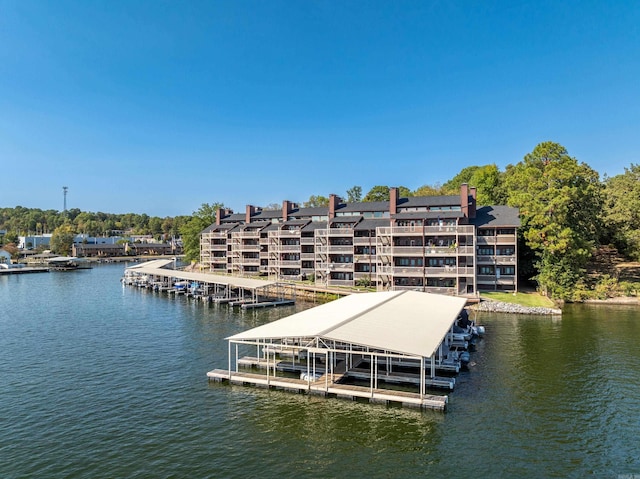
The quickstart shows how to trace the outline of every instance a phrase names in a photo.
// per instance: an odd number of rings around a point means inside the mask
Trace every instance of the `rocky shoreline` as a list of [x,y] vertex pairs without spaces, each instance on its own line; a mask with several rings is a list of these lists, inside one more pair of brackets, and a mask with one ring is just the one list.
[[551,315],[561,315],[563,310],[559,309],[542,307],[528,307],[516,304],[489,300],[484,300],[479,303],[471,306],[470,305],[469,309],[480,312],[504,313],[517,314]]

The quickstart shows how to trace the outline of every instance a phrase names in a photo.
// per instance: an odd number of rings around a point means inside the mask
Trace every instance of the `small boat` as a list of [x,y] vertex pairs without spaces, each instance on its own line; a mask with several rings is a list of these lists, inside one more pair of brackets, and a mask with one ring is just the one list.
[[322,375],[318,373],[312,374],[314,373],[308,373],[304,372],[300,374],[300,380],[311,382],[315,382],[315,381],[319,380]]

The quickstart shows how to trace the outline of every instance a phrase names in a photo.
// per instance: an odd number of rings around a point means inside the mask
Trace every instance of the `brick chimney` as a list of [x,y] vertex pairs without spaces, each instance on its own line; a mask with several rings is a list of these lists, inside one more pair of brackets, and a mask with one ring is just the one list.
[[334,194],[330,194],[329,201],[329,220],[333,219],[335,217],[335,213],[339,205],[341,200],[338,196]]
[[463,183],[460,188],[460,204],[462,213],[464,218],[469,218],[469,188],[467,183]]
[[224,208],[218,208],[216,216],[216,225],[220,225],[223,218],[233,213],[234,212],[230,209]]
[[289,215],[293,210],[295,206],[296,208],[296,204],[288,200],[284,200],[282,206],[282,221],[283,223],[287,221]]
[[470,187],[470,196],[472,197],[469,203],[469,218],[475,218],[476,216],[476,187]]
[[395,187],[391,187],[389,191],[390,200],[389,209],[390,216],[394,216],[397,212],[397,208],[399,199],[399,188]]
[[247,205],[246,207],[245,224],[247,224],[251,223],[251,217],[256,211],[255,207],[251,205]]

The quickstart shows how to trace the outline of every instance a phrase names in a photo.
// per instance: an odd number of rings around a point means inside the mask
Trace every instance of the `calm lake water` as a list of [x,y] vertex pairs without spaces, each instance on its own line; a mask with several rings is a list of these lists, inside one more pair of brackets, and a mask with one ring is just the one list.
[[629,307],[569,307],[562,319],[508,315],[482,316],[488,332],[472,356],[473,367],[460,375],[447,413],[423,412],[242,387],[207,383],[206,371],[227,365],[227,335],[291,314],[303,306],[243,312],[121,286],[124,265],[107,265],[84,271],[0,277],[0,478],[89,478],[348,477],[352,478],[457,477],[640,477],[640,309]]

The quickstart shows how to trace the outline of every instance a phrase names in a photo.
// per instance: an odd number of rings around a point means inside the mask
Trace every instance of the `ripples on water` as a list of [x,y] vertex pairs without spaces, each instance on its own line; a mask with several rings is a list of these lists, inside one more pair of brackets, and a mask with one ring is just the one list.
[[572,307],[562,319],[501,316],[483,317],[489,333],[472,356],[475,366],[461,374],[447,414],[400,409],[258,389],[206,383],[206,371],[227,365],[226,336],[295,312],[294,307],[237,313],[225,306],[209,306],[119,286],[123,266],[111,265],[80,272],[0,277],[0,477],[106,478],[119,477],[416,477],[448,474],[460,477],[615,477],[619,474],[640,474],[637,440],[640,435],[640,358],[635,341],[640,325],[637,309]]

